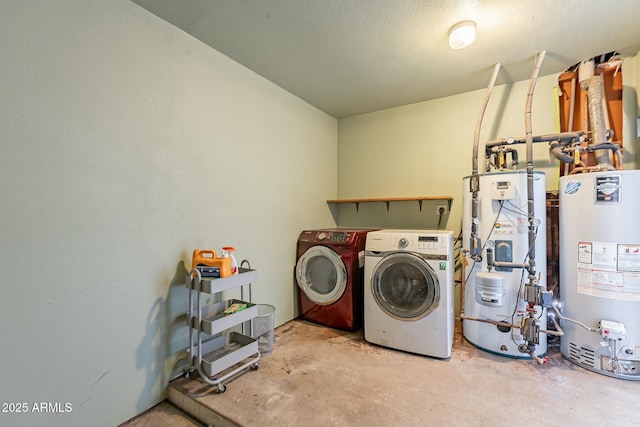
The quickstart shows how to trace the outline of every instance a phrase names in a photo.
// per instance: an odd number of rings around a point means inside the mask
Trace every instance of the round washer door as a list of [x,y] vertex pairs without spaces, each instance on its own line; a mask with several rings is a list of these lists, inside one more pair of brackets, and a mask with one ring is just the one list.
[[373,296],[379,307],[389,315],[399,320],[417,320],[426,316],[438,306],[440,295],[440,288],[436,274],[424,259],[416,255],[405,252],[397,252],[386,256],[376,265],[372,274],[371,284]]
[[307,250],[298,260],[296,266],[296,278],[299,287],[312,302],[319,305],[328,305],[332,304],[341,298],[347,286],[347,273],[344,263],[338,254],[329,248],[324,246],[313,246]]

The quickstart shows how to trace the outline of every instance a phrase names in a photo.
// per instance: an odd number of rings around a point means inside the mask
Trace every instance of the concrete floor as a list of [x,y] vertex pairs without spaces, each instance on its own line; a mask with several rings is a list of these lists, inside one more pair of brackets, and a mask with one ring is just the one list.
[[[449,360],[440,360],[385,348],[365,342],[361,332],[349,333],[294,319],[276,329],[274,352],[261,360],[259,371],[250,370],[229,382],[225,393],[220,394],[199,379],[179,378],[169,384],[169,401],[206,425],[223,426],[325,426],[515,426],[640,426],[640,383],[616,379],[596,374],[576,366],[562,358],[556,344],[549,347],[549,362],[542,366],[530,361],[509,359],[478,350],[463,339],[458,324],[452,356]],[[156,422],[155,426],[184,425]],[[126,427],[139,427],[152,424],[131,424]]]
[[165,401],[151,408],[145,412],[122,424],[119,427],[202,427],[206,425],[195,420],[168,402]]

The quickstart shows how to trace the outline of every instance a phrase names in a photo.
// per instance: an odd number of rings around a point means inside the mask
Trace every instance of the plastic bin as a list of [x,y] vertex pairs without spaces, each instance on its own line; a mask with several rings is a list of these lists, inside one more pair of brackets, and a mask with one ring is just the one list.
[[274,339],[275,306],[266,304],[258,304],[257,307],[258,312],[257,316],[252,319],[252,337],[258,341],[258,347],[261,357],[265,357],[273,351]]

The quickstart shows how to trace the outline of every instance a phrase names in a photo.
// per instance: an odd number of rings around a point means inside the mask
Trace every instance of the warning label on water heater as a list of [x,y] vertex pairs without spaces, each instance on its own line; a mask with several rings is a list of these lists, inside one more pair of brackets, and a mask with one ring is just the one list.
[[612,175],[610,176],[596,176],[594,202],[596,204],[621,204],[621,175]]
[[624,244],[578,241],[577,289],[578,293],[606,298],[633,301],[640,301],[640,244]]

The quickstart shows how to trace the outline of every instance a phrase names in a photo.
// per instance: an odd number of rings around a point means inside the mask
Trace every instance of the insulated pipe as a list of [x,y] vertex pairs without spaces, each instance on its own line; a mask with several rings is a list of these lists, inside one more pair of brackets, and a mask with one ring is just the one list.
[[525,113],[526,161],[527,183],[528,205],[529,237],[529,265],[528,269],[530,284],[534,283],[536,274],[535,265],[535,226],[534,189],[533,164],[533,147],[532,124],[531,115],[533,95],[539,72],[547,51],[542,51],[538,56],[531,78],[526,102]]
[[[548,134],[532,136],[532,143],[545,142],[558,142],[561,147],[567,146],[579,140],[583,134],[582,130],[578,132],[565,132],[554,134]],[[492,141],[485,144],[485,158],[490,158],[492,152],[497,148],[507,145],[522,144],[526,144],[526,137],[522,137],[516,138],[511,137],[507,138],[503,138]]]
[[[583,132],[560,132],[562,133],[551,134],[547,134],[532,136],[531,139],[533,143],[543,142],[560,141],[564,146],[580,138]],[[525,137],[513,138],[502,138],[492,141],[486,143],[485,146],[487,150],[496,146],[518,144],[526,144],[526,135]]]
[[610,142],[602,142],[604,143],[594,144],[587,147],[588,151],[609,150],[615,151],[619,150],[619,146],[617,144]]
[[[576,79],[574,76],[571,80],[570,104],[569,111],[569,120],[568,131],[571,132],[573,131],[574,121],[575,106],[576,92]],[[565,162],[565,168],[564,175],[569,175],[569,162]],[[559,161],[564,161],[557,157]]]
[[[587,92],[589,116],[591,122],[592,132],[592,144],[597,145],[607,142],[604,113],[602,104],[603,100],[604,86],[603,81],[601,76],[594,76],[589,79]],[[595,150],[595,156],[596,164],[600,166],[609,165],[609,152],[605,150]]]
[[498,62],[495,67],[484,97],[479,115],[475,126],[473,147],[472,164],[472,175],[470,179],[470,191],[472,192],[471,223],[470,250],[471,255],[474,260],[479,260],[481,257],[481,243],[477,236],[478,199],[479,184],[478,165],[478,152],[480,132],[482,122],[488,103],[491,94],[501,66]]
[[563,153],[558,141],[554,141],[549,144],[550,146],[550,152],[552,156],[558,160],[567,164],[574,164],[574,157],[570,155]]

